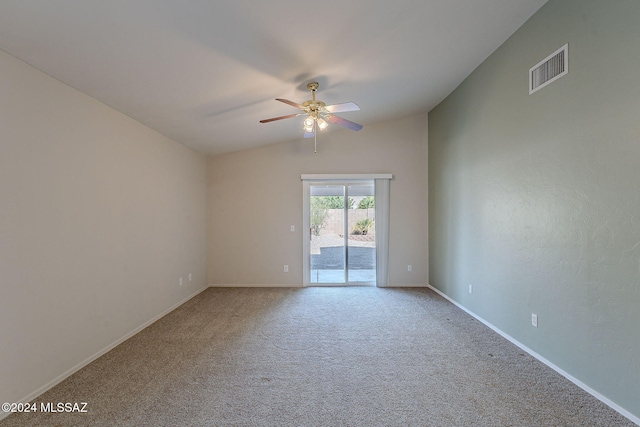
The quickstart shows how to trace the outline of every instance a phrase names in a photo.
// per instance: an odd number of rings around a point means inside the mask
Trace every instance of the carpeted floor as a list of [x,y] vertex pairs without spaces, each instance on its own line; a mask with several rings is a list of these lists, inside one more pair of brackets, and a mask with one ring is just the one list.
[[428,289],[383,289],[371,287],[331,288],[286,289],[210,288],[36,399],[36,402],[87,402],[86,413],[54,413],[14,414],[0,422],[0,427],[27,426],[453,426],[629,426],[635,425]]

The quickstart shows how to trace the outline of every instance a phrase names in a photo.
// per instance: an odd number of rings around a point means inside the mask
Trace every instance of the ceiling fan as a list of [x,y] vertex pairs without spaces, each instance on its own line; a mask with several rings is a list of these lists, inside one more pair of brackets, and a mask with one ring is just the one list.
[[306,87],[311,91],[312,99],[299,104],[290,100],[278,98],[276,100],[287,104],[304,111],[301,113],[292,114],[261,120],[260,123],[266,123],[296,117],[302,115],[307,115],[303,123],[304,134],[304,138],[316,137],[316,130],[323,130],[328,127],[328,122],[342,126],[356,131],[361,130],[363,126],[359,124],[345,119],[334,114],[335,113],[347,112],[360,110],[359,106],[352,102],[331,105],[327,105],[323,102],[315,99],[315,93],[320,85],[316,82],[309,82]]

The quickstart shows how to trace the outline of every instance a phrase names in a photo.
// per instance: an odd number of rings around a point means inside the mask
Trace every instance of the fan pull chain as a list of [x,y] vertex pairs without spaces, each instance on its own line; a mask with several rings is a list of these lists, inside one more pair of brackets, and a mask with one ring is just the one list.
[[314,121],[314,154],[318,153],[317,152],[317,124],[315,120]]

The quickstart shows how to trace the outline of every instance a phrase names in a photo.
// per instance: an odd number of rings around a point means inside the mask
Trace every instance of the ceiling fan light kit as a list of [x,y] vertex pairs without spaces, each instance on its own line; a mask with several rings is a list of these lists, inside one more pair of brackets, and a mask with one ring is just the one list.
[[321,131],[328,127],[328,122],[342,126],[355,131],[361,130],[363,126],[335,115],[332,113],[341,112],[358,111],[360,109],[358,105],[352,102],[331,105],[327,105],[323,102],[315,99],[315,93],[320,85],[316,82],[309,82],[306,87],[311,91],[312,99],[300,104],[294,102],[286,99],[276,98],[276,100],[300,109],[303,113],[292,114],[268,119],[260,120],[260,123],[267,123],[284,119],[296,117],[300,115],[307,115],[303,122],[304,138],[314,138],[314,152],[316,152],[315,143],[316,139],[317,129]]

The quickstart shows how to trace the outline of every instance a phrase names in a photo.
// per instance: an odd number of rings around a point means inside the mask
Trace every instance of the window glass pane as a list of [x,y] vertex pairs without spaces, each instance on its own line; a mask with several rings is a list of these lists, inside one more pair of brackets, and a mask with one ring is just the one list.
[[311,185],[310,190],[310,283],[345,283],[345,250],[344,223],[345,185]]
[[365,282],[375,284],[376,280],[376,247],[375,224],[375,198],[374,183],[370,182],[365,184],[352,184],[348,186],[348,197],[353,200],[352,207],[347,210],[348,220],[348,248],[347,252],[348,282],[361,283]]

